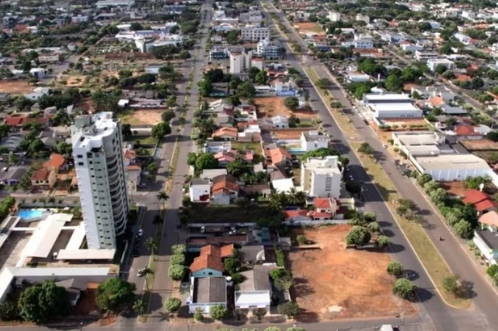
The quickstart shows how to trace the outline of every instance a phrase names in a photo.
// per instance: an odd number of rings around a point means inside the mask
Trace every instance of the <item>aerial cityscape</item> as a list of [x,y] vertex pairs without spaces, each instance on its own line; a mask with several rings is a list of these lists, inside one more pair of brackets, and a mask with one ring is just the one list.
[[0,3],[0,330],[47,330],[290,331],[367,330],[396,331],[498,331],[498,111],[498,3],[484,0],[435,1],[297,0],[184,1],[100,0],[32,0]]

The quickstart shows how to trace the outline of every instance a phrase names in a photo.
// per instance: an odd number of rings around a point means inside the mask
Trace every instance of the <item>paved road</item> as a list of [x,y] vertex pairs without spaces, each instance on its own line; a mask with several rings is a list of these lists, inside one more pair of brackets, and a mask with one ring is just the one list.
[[[498,304],[498,298],[477,272],[470,260],[463,256],[458,243],[451,235],[437,216],[433,214],[431,209],[427,202],[413,185],[410,179],[404,178],[394,165],[394,160],[387,154],[371,129],[357,116],[349,115],[358,132],[357,139],[368,142],[381,156],[381,162],[385,170],[389,174],[402,196],[412,199],[427,213],[426,219],[429,236],[453,270],[461,279],[473,282],[476,295],[472,309],[464,310],[455,310],[445,305],[435,291],[431,282],[408,243],[395,222],[393,217],[356,157],[347,141],[323,103],[312,86],[310,92],[310,100],[320,100],[312,103],[314,109],[318,110],[324,125],[337,143],[338,149],[349,157],[351,162],[350,168],[355,179],[363,182],[366,190],[366,208],[375,212],[385,233],[389,236],[394,248],[393,256],[418,275],[414,282],[420,288],[419,293],[422,303],[422,314],[428,314],[437,330],[490,330],[494,328],[489,325],[497,325],[498,319],[494,311]],[[337,85],[332,88],[333,97],[343,104],[346,112],[351,111],[352,106]],[[307,47],[302,40],[284,19],[282,14],[278,13],[280,19],[292,34],[292,40],[298,43],[304,51]],[[329,72],[318,62],[312,61],[308,64],[320,68],[316,72],[324,78]],[[289,59],[293,66],[301,68],[300,61],[294,57],[288,48]],[[310,87],[310,83],[308,79],[304,79],[306,88]],[[443,242],[439,242],[440,235],[448,239]]]

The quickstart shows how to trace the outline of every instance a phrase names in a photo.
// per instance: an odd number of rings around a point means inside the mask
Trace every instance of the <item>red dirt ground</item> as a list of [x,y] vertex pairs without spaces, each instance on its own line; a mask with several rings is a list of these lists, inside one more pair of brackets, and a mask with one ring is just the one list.
[[351,227],[347,225],[339,225],[331,227],[309,230],[300,230],[295,232],[304,233],[307,238],[320,246],[322,250],[302,250],[289,253],[291,267],[295,280],[295,289],[298,305],[307,311],[299,317],[304,321],[340,319],[345,318],[364,318],[394,316],[403,312],[404,316],[415,315],[417,311],[414,305],[397,297],[392,294],[393,278],[387,274],[386,267],[390,259],[387,253],[375,251],[345,249],[344,239]]
[[490,140],[486,139],[481,139],[483,140],[463,140],[459,142],[466,148],[471,151],[477,151],[481,150],[490,151],[498,151],[498,142],[494,142]]
[[8,81],[0,80],[0,92],[4,93],[21,94],[27,93],[32,91],[35,86],[30,85],[26,80],[17,80]]
[[297,23],[293,24],[296,25],[299,27],[299,31],[305,33],[313,33],[319,35],[323,35],[327,34],[323,31],[317,23],[311,22],[302,22],[301,23]]
[[297,110],[292,112],[285,107],[284,102],[285,97],[263,97],[255,99],[255,105],[257,106],[258,112],[261,115],[258,117],[271,117],[281,115],[289,117],[293,114],[297,117],[301,119],[308,119],[317,118],[317,113],[310,111],[301,111]]

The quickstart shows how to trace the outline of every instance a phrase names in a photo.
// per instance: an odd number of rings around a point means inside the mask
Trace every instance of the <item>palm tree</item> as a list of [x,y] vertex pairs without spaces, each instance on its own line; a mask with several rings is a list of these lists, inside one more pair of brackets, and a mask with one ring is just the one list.
[[283,207],[281,198],[279,193],[273,192],[269,195],[269,205],[272,210],[277,211],[281,211]]
[[299,204],[299,202],[297,196],[297,191],[293,186],[286,195],[287,203],[288,201],[289,205],[293,205],[294,206]]
[[169,197],[165,192],[161,192],[157,194],[157,198],[159,202],[162,202],[163,206],[163,210],[165,207],[165,203],[167,199],[168,201]]
[[151,251],[153,255],[154,255],[157,250],[158,250],[159,244],[157,240],[151,237],[152,238],[148,238],[145,242],[145,246],[146,244],[147,249]]
[[149,289],[148,285],[148,280],[147,276],[150,274],[154,274],[154,272],[149,267],[145,267],[142,271],[143,277],[144,275],[146,285],[146,289]]
[[141,299],[139,299],[135,301],[133,307],[132,307],[135,312],[139,315],[141,315],[145,314],[146,310],[146,306],[145,302]]

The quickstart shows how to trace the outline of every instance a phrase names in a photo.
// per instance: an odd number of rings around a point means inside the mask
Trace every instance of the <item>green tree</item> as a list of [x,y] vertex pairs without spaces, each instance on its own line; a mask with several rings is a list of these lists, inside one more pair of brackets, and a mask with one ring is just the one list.
[[222,305],[214,305],[216,306],[212,306],[210,310],[210,316],[215,320],[221,320],[226,316],[228,312],[226,307]]
[[458,297],[462,296],[463,292],[463,288],[460,283],[457,276],[453,275],[449,276],[448,276],[443,279],[443,288],[448,292],[453,294]]
[[19,314],[25,321],[38,323],[45,322],[58,317],[63,316],[69,313],[69,305],[67,291],[62,287],[56,285],[54,281],[47,281],[42,284],[33,285],[23,290],[18,300]]
[[414,295],[416,287],[415,286],[412,282],[405,278],[401,278],[397,280],[396,281],[393,286],[393,293],[401,297],[406,299],[411,297]]
[[387,246],[389,242],[389,241],[388,237],[383,235],[379,235],[375,240],[375,245],[380,248],[383,248]]
[[428,182],[432,181],[432,176],[429,174],[423,174],[417,177],[417,183],[420,185],[418,186],[424,187],[424,185]]
[[202,312],[202,308],[196,308],[196,310],[194,314],[194,320],[199,322],[203,321],[204,317],[203,313]]
[[299,314],[300,312],[300,308],[296,303],[288,302],[286,303],[280,304],[277,308],[278,313],[285,315],[290,318],[295,316]]
[[292,111],[296,110],[299,106],[299,100],[295,97],[286,97],[284,100],[284,104],[288,109]]
[[306,152],[301,158],[302,160],[306,160],[311,157],[317,157],[324,158],[327,156],[332,156],[336,155],[339,156],[339,152],[337,150],[330,148],[318,148],[318,149],[311,151]]
[[173,254],[175,255],[171,255],[170,260],[170,264],[177,265],[184,265],[185,261],[185,255],[183,254]]
[[365,227],[359,226],[353,226],[353,227],[350,231],[346,236],[345,241],[347,246],[362,246],[366,244],[370,241],[371,237],[370,233]]
[[153,127],[151,133],[152,137],[156,139],[158,143],[162,141],[166,135],[170,134],[171,133],[171,129],[168,123],[164,122],[160,122]]
[[371,222],[367,224],[367,230],[371,233],[379,233],[380,231],[380,225],[376,222]]
[[230,274],[232,274],[237,273],[241,265],[240,260],[235,258],[227,258],[226,260],[225,258],[224,265],[225,271],[229,273]]
[[182,244],[176,244],[171,247],[172,254],[176,255],[179,254],[185,254],[186,250],[186,245]]
[[157,239],[150,237],[152,238],[148,238],[145,242],[145,245],[150,252],[151,250],[152,255],[154,255],[156,253],[159,248],[159,243]]
[[199,93],[200,93],[202,97],[209,97],[211,94],[213,90],[213,85],[211,81],[205,78],[201,80],[200,80],[198,84],[199,89]]
[[492,265],[491,265],[487,268],[486,272],[492,279],[497,273],[498,275],[498,265],[494,264]]
[[446,66],[442,64],[438,64],[435,69],[435,72],[440,75],[442,75],[447,69],[447,67]]
[[143,299],[139,299],[135,301],[132,308],[137,314],[141,316],[141,315],[145,314],[147,307],[146,308],[146,304]]
[[300,245],[304,245],[308,243],[308,240],[305,235],[301,234],[296,237],[296,239]]
[[6,301],[0,303],[0,320],[5,321],[11,321],[19,319],[19,311],[18,307],[14,301],[10,300],[6,300]]
[[385,84],[386,89],[389,91],[401,91],[403,88],[403,82],[399,76],[391,75],[387,77]]
[[330,85],[331,83],[329,79],[325,78],[320,78],[322,79],[318,79],[315,83],[316,86],[321,89],[327,89]]
[[197,158],[195,162],[195,167],[197,171],[201,171],[205,169],[214,169],[218,167],[218,161],[214,156],[213,154],[209,153],[201,153]]
[[95,300],[98,307],[103,311],[119,312],[119,311],[128,306],[132,305],[135,299],[135,293],[136,287],[134,283],[130,283],[119,278],[109,278],[98,286],[96,293],[96,298]]
[[179,58],[185,60],[189,59],[190,57],[191,59],[191,55],[190,52],[186,50],[182,50],[178,55]]
[[361,154],[372,155],[375,151],[368,143],[364,142],[365,143],[361,143],[360,147],[358,148],[358,152],[363,153]]
[[476,89],[480,89],[480,88],[484,87],[484,80],[482,78],[478,77],[475,77],[471,79],[472,88]]
[[182,302],[181,301],[180,299],[171,297],[165,301],[164,306],[167,312],[170,313],[174,313],[178,311],[181,307]]
[[255,89],[251,82],[247,81],[238,86],[237,93],[240,98],[253,98],[255,95]]
[[429,193],[429,197],[430,197],[432,202],[436,204],[440,203],[445,201],[447,197],[447,191],[442,188],[437,188],[437,189],[430,192]]
[[293,284],[293,277],[289,274],[291,273],[287,273],[287,274],[278,278],[274,279],[274,284],[277,289],[281,291],[285,291],[289,289]]
[[392,261],[388,263],[387,270],[388,274],[389,274],[396,277],[400,277],[404,274],[404,270],[405,271],[403,266],[400,262],[396,261]]
[[175,118],[176,114],[171,110],[167,110],[161,114],[161,118],[163,122],[169,123],[171,119]]
[[254,79],[255,83],[260,84],[262,85],[267,84],[268,78],[267,72],[263,70],[260,70],[256,75]]
[[171,264],[169,267],[168,272],[168,276],[173,280],[178,281],[182,280],[185,274],[185,267],[181,265],[175,265]]
[[467,239],[471,238],[473,233],[473,229],[471,223],[470,223],[464,219],[462,219],[454,225],[455,231],[461,238]]

